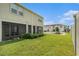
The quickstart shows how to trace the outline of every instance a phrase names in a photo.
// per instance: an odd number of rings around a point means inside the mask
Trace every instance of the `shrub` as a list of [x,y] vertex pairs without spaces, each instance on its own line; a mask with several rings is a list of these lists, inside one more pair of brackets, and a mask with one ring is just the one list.
[[27,33],[20,36],[22,37],[19,38],[28,39],[32,36],[31,35]]
[[43,36],[43,34],[31,34],[27,33],[20,36],[22,37],[19,38],[26,39],[32,39]]
[[38,34],[33,34],[33,37],[36,38],[38,37]]

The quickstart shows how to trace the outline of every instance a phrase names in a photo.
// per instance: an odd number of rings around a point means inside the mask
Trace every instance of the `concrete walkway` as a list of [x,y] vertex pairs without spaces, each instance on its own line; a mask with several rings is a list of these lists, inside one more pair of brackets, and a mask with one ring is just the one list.
[[[44,34],[55,34],[55,32],[44,32]],[[60,35],[67,35],[65,34],[67,33],[64,32],[60,33]]]
[[66,35],[66,33],[64,32],[62,33],[60,34],[62,35]]

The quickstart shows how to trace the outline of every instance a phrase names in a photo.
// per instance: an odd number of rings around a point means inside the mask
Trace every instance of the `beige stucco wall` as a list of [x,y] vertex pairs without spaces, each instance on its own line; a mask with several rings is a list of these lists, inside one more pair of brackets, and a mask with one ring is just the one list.
[[61,29],[61,25],[56,25],[52,26],[50,25],[48,26],[44,26],[44,31],[48,30],[49,28],[49,32],[52,32],[57,26],[60,30],[60,32],[63,32],[64,30],[64,26],[63,24]]
[[[1,21],[5,21],[12,22],[25,24],[27,21],[26,19],[25,21],[23,17],[10,12],[10,4],[2,4],[1,2],[0,7],[0,17]],[[27,17],[27,16],[26,15],[26,17]]]
[[76,23],[76,52],[78,56],[79,54],[79,14],[76,15],[76,21],[75,19]]
[[[27,25],[26,30],[28,33],[28,25],[32,25],[33,27],[33,25],[38,26],[43,26],[43,22],[39,22],[38,19],[44,20],[43,19],[43,18],[33,13],[28,11],[29,10],[23,9],[23,14],[24,12],[23,16],[18,15],[11,12],[10,9],[11,4],[9,3],[0,3],[0,21],[4,21],[17,23],[26,24]],[[0,25],[0,39],[1,37],[1,23]],[[33,28],[31,29],[32,31],[33,33]]]
[[23,8],[24,16],[17,15],[13,13],[10,12],[10,4],[5,4],[7,3],[3,4],[1,2],[0,7],[0,17],[2,20],[3,21],[7,21],[12,22],[25,24],[29,24],[33,25],[33,24],[37,25],[41,25],[40,22],[38,22],[39,17],[41,20],[42,18],[34,14],[33,14],[30,12],[24,9]]
[[61,29],[61,25],[56,25],[54,28],[58,27],[60,30],[60,32],[63,32],[64,30],[64,26],[63,24]]
[[45,25],[44,27],[44,31],[50,30],[48,31],[51,32],[52,32],[54,28],[52,27],[54,26],[49,25]]

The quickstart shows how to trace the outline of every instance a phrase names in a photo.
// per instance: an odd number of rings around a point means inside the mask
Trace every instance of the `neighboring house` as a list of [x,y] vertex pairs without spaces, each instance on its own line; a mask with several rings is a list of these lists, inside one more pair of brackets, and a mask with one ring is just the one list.
[[0,3],[0,41],[1,41],[9,39],[15,38],[25,33],[29,33],[33,34],[37,33],[35,34],[42,34],[43,32],[43,17],[37,14],[26,8],[19,4],[15,3]]
[[68,26],[60,24],[55,24],[51,25],[44,25],[44,32],[56,32],[56,28],[58,27],[59,29],[60,34],[61,33],[64,32],[68,32],[69,28]]
[[74,20],[75,22],[73,26],[72,27],[72,33],[71,31],[72,35],[72,39],[74,44],[75,54],[79,56],[79,13],[78,13],[74,15]]

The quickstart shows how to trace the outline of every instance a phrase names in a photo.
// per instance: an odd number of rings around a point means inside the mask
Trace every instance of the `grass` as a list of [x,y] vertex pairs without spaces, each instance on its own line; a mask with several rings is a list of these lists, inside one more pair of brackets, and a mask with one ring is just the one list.
[[71,38],[70,34],[63,35],[53,34],[46,34],[45,36],[30,40],[29,39],[25,40],[27,39],[21,40],[17,40],[9,41],[1,42],[0,45],[0,55],[3,56],[73,56],[74,54],[74,50]]

